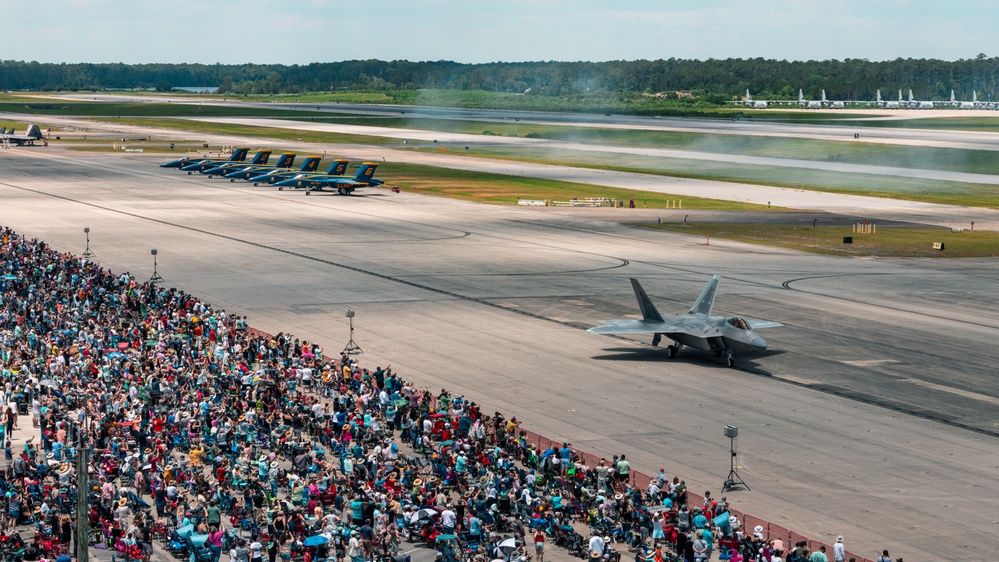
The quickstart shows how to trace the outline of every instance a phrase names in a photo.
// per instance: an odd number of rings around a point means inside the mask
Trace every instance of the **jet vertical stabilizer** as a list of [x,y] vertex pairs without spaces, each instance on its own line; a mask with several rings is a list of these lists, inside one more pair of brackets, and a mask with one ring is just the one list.
[[629,278],[633,287],[637,301],[645,322],[653,322],[662,323],[664,320],[636,278]]
[[689,314],[701,315],[706,316],[710,316],[714,301],[720,276],[714,275],[705,287],[689,311]]

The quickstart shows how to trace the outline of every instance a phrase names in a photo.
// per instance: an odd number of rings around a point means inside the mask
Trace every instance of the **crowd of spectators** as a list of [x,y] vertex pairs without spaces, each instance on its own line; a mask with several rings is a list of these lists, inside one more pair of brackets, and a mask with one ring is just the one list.
[[[634,486],[625,454],[589,466],[568,442],[542,450],[529,443],[516,418],[482,411],[477,404],[447,391],[431,392],[404,380],[389,367],[363,368],[354,356],[325,354],[319,345],[283,333],[272,336],[254,331],[243,317],[215,308],[184,292],[113,273],[79,257],[57,253],[46,245],[6,229],[0,231],[0,365],[4,382],[5,467],[0,480],[6,516],[0,547],[33,560],[72,556],[80,539],[98,548],[114,548],[130,560],[146,560],[156,547],[198,562],[218,562],[223,553],[235,562],[335,559],[362,562],[394,558],[408,540],[438,549],[438,559],[526,560],[556,545],[581,558],[617,560],[629,549],[637,560],[828,560],[825,553],[766,539],[761,528],[745,529],[729,514],[725,496],[689,505],[684,481],[661,470],[646,489]],[[77,459],[82,444],[92,452],[85,481],[90,532],[88,537],[76,537]],[[37,426],[37,435],[14,449],[10,438],[18,421],[17,408]],[[844,560],[841,540],[834,551],[836,562]],[[35,532],[22,542],[17,529]]]

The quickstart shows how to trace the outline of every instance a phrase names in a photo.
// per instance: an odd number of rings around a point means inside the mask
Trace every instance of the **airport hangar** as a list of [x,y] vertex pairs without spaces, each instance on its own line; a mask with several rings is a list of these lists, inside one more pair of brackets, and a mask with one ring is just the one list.
[[[842,533],[850,550],[874,556],[881,548],[936,559],[984,560],[998,547],[999,495],[994,493],[999,415],[994,352],[999,267],[994,260],[846,259],[691,237],[622,226],[616,211],[507,208],[377,190],[352,197],[304,197],[263,187],[215,183],[155,168],[162,158],[78,154],[51,148],[5,151],[0,222],[66,251],[83,252],[83,226],[91,226],[91,247],[103,265],[147,279],[152,273],[151,248],[158,248],[159,271],[171,286],[183,288],[233,312],[248,314],[255,326],[321,342],[329,355],[348,339],[344,308],[356,309],[356,337],[368,366],[391,363],[403,376],[429,388],[450,388],[492,409],[518,416],[529,429],[599,455],[626,453],[638,469],[680,475],[694,489],[717,491],[728,470],[728,440],[721,435],[724,425],[738,425],[741,474],[754,490],[727,493],[732,506],[825,542]],[[714,311],[777,320],[787,327],[766,332],[771,352],[738,359],[740,369],[730,370],[708,355],[688,354],[670,362],[646,345],[584,333],[599,320],[638,312],[626,278],[639,277],[663,313],[684,311],[713,272],[724,276]],[[329,146],[356,161],[375,148]],[[649,220],[662,211],[634,211]]]

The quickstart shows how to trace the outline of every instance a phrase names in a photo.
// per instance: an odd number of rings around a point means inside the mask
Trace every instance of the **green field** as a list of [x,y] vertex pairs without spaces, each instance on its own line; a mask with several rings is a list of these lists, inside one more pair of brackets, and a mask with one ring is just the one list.
[[[928,180],[880,175],[845,173],[773,166],[733,164],[713,161],[705,161],[600,152],[519,147],[477,147],[469,151],[457,150],[449,153],[458,157],[467,156],[550,164],[658,175],[792,188],[976,207],[999,208],[999,186],[993,185]],[[440,151],[433,147],[415,147],[415,150]]]
[[[456,170],[409,164],[393,163],[378,168],[377,176],[392,186],[399,186],[402,190],[466,200],[498,204],[516,204],[518,199],[545,199],[563,201],[575,198],[609,198],[625,201],[634,199],[637,207],[666,208],[669,203],[682,200],[683,209],[716,210],[763,210],[766,206],[718,200],[630,190],[587,184],[544,180],[505,175]],[[620,209],[623,217],[629,209]]]
[[[825,254],[864,257],[943,257],[958,258],[999,256],[999,233],[984,231],[966,231],[958,234],[946,229],[881,228],[874,234],[854,234],[850,227],[767,226],[756,224],[642,224],[637,226],[687,234],[699,237],[710,237]],[[934,242],[943,242],[945,250],[932,249]],[[843,238],[852,236],[853,244],[844,244]]]

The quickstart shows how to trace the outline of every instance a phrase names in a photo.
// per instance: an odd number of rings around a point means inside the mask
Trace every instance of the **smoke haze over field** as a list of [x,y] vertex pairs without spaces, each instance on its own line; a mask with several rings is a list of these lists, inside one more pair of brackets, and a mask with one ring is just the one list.
[[999,3],[969,0],[954,6],[944,2],[905,0],[827,2],[712,0],[697,3],[650,0],[617,3],[594,0],[511,0],[500,2],[374,0],[362,3],[337,0],[318,0],[278,3],[259,0],[143,0],[54,0],[43,2],[0,2],[0,20],[6,24],[4,59],[46,62],[125,62],[277,63],[288,64],[359,59],[451,60],[469,63],[552,60],[591,61],[679,58],[695,59],[760,57],[790,60],[932,58],[955,60],[993,51],[992,24],[999,19]]

